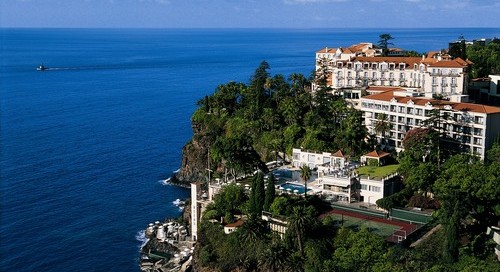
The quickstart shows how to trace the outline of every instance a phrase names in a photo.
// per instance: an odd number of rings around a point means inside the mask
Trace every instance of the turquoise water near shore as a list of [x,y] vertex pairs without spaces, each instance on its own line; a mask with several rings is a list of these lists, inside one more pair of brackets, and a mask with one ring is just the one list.
[[[217,85],[233,80],[246,82],[262,60],[269,61],[272,74],[297,72],[309,75],[314,67],[314,52],[324,47],[348,46],[357,42],[370,41],[376,42],[380,33],[391,33],[396,46],[418,51],[439,50],[462,34],[468,39],[500,36],[500,29],[467,29],[304,29],[300,30],[226,29],[0,29],[0,220],[0,271],[138,271],[137,260],[141,243],[136,237],[149,222],[179,215],[180,211],[173,203],[176,199],[188,197],[190,191],[162,183],[180,166],[182,146],[191,138],[190,117],[196,106],[196,101],[214,90]],[[41,73],[34,69],[43,62],[50,70]]]

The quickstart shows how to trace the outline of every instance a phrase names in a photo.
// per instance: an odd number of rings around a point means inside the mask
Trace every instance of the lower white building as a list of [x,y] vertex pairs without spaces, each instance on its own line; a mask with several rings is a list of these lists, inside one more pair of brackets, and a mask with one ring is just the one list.
[[324,194],[331,196],[330,200],[349,203],[356,202],[362,202],[370,204],[376,204],[376,201],[382,198],[393,194],[399,191],[402,187],[397,173],[392,174],[389,176],[379,179],[370,178],[369,176],[359,176],[348,173],[335,171],[330,173],[320,175],[318,178],[318,182],[322,185],[323,193]]
[[305,165],[309,166],[312,169],[317,168],[321,171],[320,167],[333,168],[343,168],[346,164],[346,158],[341,149],[334,153],[305,150],[294,148],[293,150],[292,163],[293,167],[298,168]]
[[403,150],[402,142],[407,132],[413,128],[424,126],[424,121],[430,118],[433,112],[438,111],[445,121],[440,124],[442,131],[461,146],[462,151],[472,153],[484,158],[486,150],[492,146],[495,139],[500,133],[500,107],[468,103],[462,103],[424,98],[415,93],[402,89],[392,89],[376,94],[369,95],[361,98],[361,108],[363,112],[365,124],[369,133],[376,135],[375,126],[385,115],[385,122],[390,123],[390,129],[384,136],[378,135],[380,143],[385,138],[384,145],[389,148],[394,148],[398,151]]

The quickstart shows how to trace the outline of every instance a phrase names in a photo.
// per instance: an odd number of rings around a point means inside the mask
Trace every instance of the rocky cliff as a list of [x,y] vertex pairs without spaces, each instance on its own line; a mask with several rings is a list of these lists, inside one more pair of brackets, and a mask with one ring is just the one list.
[[194,134],[192,139],[182,148],[182,164],[180,169],[173,181],[175,183],[182,186],[187,186],[192,182],[206,180],[207,172],[207,167],[208,153],[210,146],[213,141],[206,132],[202,125],[193,121],[192,122],[192,127]]

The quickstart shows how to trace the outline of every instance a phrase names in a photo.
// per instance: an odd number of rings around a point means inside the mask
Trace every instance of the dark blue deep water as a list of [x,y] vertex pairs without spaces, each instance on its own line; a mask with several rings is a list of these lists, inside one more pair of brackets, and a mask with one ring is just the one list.
[[[151,221],[179,215],[179,209],[172,204],[175,199],[188,197],[188,190],[160,183],[180,166],[181,148],[191,137],[190,117],[195,108],[196,101],[214,90],[218,84],[233,80],[246,82],[261,60],[268,60],[273,74],[298,72],[309,75],[314,66],[314,52],[324,47],[346,46],[363,41],[376,42],[380,33],[391,32],[396,46],[419,51],[436,50],[447,47],[447,43],[462,34],[468,39],[500,36],[500,29],[495,29],[321,30],[169,30],[21,29],[0,29],[0,184],[1,188],[0,271],[137,271],[138,250],[141,243],[136,236]],[[43,72],[34,70],[41,62],[53,69]]]

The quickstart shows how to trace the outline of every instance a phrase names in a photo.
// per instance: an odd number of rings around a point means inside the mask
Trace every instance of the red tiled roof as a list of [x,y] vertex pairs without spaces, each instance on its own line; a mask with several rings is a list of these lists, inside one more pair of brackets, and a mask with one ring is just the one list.
[[435,56],[440,53],[437,51],[429,51],[428,54],[429,59],[430,58],[434,58],[434,56]]
[[225,227],[239,227],[243,225],[244,223],[244,221],[240,219],[233,223],[228,223],[230,224],[225,225]]
[[[404,63],[408,66],[414,67],[413,66],[414,63],[419,64],[422,60],[422,58],[418,57],[356,57],[355,60],[362,62],[377,62],[398,63]],[[433,59],[433,61],[437,61],[435,60]]]
[[344,155],[342,151],[340,150],[339,150],[332,155],[332,156],[337,157],[344,157]]
[[450,101],[432,99],[420,97],[403,97],[394,95],[394,90],[388,90],[388,91],[380,93],[369,95],[361,98],[364,99],[369,99],[389,102],[394,98],[399,103],[406,103],[411,100],[416,105],[424,106],[428,103],[436,107],[443,107],[448,104],[453,110],[460,111],[469,111],[473,112],[490,114],[495,113],[500,113],[500,107],[489,106],[480,104],[466,103],[448,102]]
[[429,64],[430,67],[453,67],[462,68],[468,66],[467,62],[466,62],[459,58],[457,58],[453,60],[443,60],[439,61]]
[[315,53],[335,53],[337,49],[335,48],[331,48],[325,47],[327,48],[324,48],[320,50],[319,50]]
[[380,158],[390,155],[390,153],[386,153],[388,152],[374,150],[374,151],[371,152],[364,155],[363,156],[367,157]]

